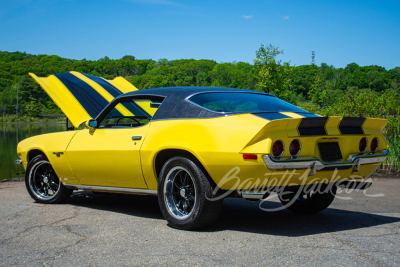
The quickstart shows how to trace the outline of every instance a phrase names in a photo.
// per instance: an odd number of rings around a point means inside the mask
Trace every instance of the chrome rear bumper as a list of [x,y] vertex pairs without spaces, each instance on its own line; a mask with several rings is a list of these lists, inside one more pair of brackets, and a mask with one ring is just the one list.
[[18,160],[15,160],[15,164],[22,164],[22,163],[20,159],[16,159]]
[[371,154],[360,155],[352,157],[351,161],[343,162],[330,162],[328,163],[324,162],[318,158],[302,159],[291,159],[281,160],[275,159],[270,155],[263,155],[264,162],[269,169],[277,170],[280,169],[312,169],[309,175],[315,175],[316,171],[326,170],[345,169],[350,169],[356,166],[356,169],[353,171],[359,171],[360,165],[376,163],[381,163],[386,159],[389,150],[387,149],[382,151]]

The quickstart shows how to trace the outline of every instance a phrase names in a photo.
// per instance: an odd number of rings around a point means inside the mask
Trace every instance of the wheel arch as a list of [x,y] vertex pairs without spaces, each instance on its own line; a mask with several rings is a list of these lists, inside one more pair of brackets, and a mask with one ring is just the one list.
[[213,187],[216,186],[216,185],[209,173],[199,159],[192,153],[186,150],[182,149],[165,149],[158,152],[155,158],[154,164],[157,181],[161,172],[162,168],[164,165],[170,158],[175,157],[179,157],[179,156],[188,158],[198,165],[198,166],[203,172]]
[[48,158],[45,152],[39,149],[33,149],[29,151],[28,150],[27,157],[27,164],[35,157],[39,155],[43,155],[47,160]]

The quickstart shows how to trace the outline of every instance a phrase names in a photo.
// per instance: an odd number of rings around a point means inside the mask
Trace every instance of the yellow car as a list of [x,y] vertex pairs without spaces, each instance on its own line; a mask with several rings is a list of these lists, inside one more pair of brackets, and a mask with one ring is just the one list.
[[[16,161],[26,169],[26,187],[33,199],[42,203],[58,203],[67,199],[73,191],[79,189],[100,192],[128,193],[158,196],[161,211],[171,226],[181,229],[193,229],[205,226],[216,220],[221,210],[224,197],[243,197],[249,199],[265,199],[271,192],[276,191],[282,203],[291,211],[303,213],[318,212],[328,207],[334,199],[337,186],[356,186],[363,190],[371,184],[364,181],[387,156],[388,146],[381,132],[387,122],[382,119],[339,117],[323,117],[306,111],[269,94],[250,90],[208,87],[190,87],[162,88],[138,90],[131,84],[120,77],[110,80],[76,72],[68,72],[40,78],[30,74],[41,86],[61,109],[76,128],[83,123],[87,127],[77,131],[67,126],[67,131],[31,137],[19,143],[17,149],[20,159]],[[307,190],[311,185],[320,187]]]

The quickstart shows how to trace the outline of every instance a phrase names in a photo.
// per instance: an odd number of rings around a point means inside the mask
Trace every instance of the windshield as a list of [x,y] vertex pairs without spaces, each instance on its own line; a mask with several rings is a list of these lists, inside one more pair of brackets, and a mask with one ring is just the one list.
[[207,109],[218,112],[230,113],[241,112],[292,112],[309,113],[307,111],[273,96],[263,94],[251,93],[231,93],[218,92],[214,93],[204,93],[195,95],[189,98],[189,100]]

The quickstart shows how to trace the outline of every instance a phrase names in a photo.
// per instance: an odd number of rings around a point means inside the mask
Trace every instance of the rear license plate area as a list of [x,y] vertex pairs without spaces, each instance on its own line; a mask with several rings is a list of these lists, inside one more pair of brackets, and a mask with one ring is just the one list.
[[333,161],[337,160],[342,159],[342,156],[339,145],[337,142],[328,142],[326,143],[318,143],[318,145],[322,159],[325,161]]

